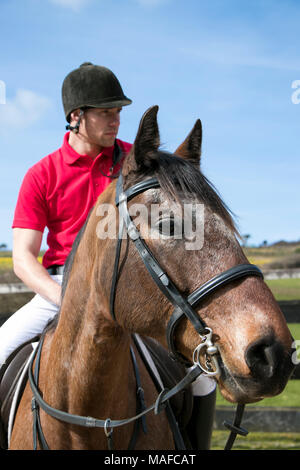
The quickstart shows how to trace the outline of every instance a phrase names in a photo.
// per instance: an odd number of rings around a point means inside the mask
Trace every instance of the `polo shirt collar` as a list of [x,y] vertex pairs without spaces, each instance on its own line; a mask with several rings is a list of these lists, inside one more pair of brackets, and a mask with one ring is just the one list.
[[[90,156],[86,154],[80,154],[75,151],[70,145],[69,142],[69,138],[70,132],[67,132],[64,136],[62,148],[63,157],[66,163],[70,165],[75,163],[75,162],[81,158],[87,158],[88,160],[92,160]],[[99,158],[100,156],[105,155],[112,158],[114,146],[111,147],[108,147],[104,149],[103,150],[100,154],[96,156],[95,160]]]

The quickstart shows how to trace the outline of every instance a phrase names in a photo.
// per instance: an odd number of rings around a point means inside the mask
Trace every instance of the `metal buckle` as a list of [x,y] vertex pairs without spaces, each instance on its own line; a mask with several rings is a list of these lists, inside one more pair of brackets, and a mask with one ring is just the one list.
[[109,426],[111,422],[111,421],[108,417],[108,420],[107,418],[104,424],[104,432],[107,438],[111,437],[111,436],[113,432],[113,428],[109,428]]
[[107,438],[108,448],[108,450],[113,450],[113,437],[112,439],[113,432],[113,428],[109,428],[109,426],[111,422],[111,421],[109,418],[105,420],[104,427],[104,432]]
[[127,197],[125,193],[126,192],[122,192],[119,196],[118,200],[119,206],[122,203],[127,202]]
[[[193,360],[194,364],[199,366],[203,370],[204,375],[212,377],[220,375],[220,368],[216,357],[215,356],[218,352],[217,346],[213,344],[212,339],[212,331],[209,327],[205,329],[209,332],[202,336],[201,335],[202,340],[200,344],[196,347],[193,353]],[[201,364],[200,359],[200,355],[204,347],[205,349],[205,367]]]
[[134,241],[136,241],[139,237],[140,239],[140,234],[135,225],[133,222],[130,222],[130,223],[127,228],[127,232],[130,238]]

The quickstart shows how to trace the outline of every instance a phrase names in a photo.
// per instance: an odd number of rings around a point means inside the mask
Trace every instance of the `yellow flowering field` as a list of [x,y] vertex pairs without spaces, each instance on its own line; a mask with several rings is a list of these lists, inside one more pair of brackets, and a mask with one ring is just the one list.
[[[13,268],[13,266],[12,257],[6,256],[2,257],[0,257],[0,270],[4,271],[5,270],[12,270]],[[38,259],[41,264],[42,261],[42,256],[39,256]]]
[[0,257],[0,269],[3,270],[12,269],[13,264],[12,263],[12,258],[10,257]]
[[275,260],[274,259],[273,257],[251,257],[251,255],[248,259],[250,263],[254,264],[258,266],[262,266]]

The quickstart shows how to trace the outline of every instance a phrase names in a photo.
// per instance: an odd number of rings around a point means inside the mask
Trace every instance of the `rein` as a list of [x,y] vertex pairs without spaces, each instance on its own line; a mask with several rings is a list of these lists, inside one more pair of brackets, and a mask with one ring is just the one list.
[[[28,373],[29,377],[29,381],[33,394],[32,402],[33,420],[34,450],[37,450],[37,437],[39,437],[42,448],[48,450],[49,449],[42,431],[39,416],[39,407],[50,416],[58,420],[69,424],[81,426],[89,428],[103,428],[108,441],[108,449],[112,450],[111,442],[113,429],[122,426],[129,424],[143,418],[148,413],[154,410],[154,414],[158,414],[164,409],[163,405],[175,395],[194,381],[202,372],[196,364],[181,381],[175,386],[171,390],[165,389],[159,394],[157,400],[150,406],[131,418],[116,420],[106,419],[106,420],[71,414],[57,409],[49,405],[42,397],[38,387],[39,369],[40,359],[44,338],[42,338],[31,360]],[[33,373],[33,366],[35,358],[37,359],[35,365]],[[180,447],[179,450],[185,450]]]
[[123,154],[121,149],[117,142],[117,140],[115,140],[113,154],[113,158],[112,165],[109,169],[109,174],[105,174],[101,169],[99,166],[99,169],[100,173],[105,177],[107,177],[111,179],[115,179],[118,178],[121,171],[121,168],[115,175],[114,173],[114,169],[117,165],[117,164],[121,163],[122,157],[123,159]]
[[[175,359],[190,365],[191,364],[176,351],[174,337],[176,327],[183,316],[187,317],[199,335],[200,341],[193,354],[193,365],[184,378],[175,386],[171,390],[163,389],[154,404],[143,410],[133,417],[121,420],[99,419],[75,415],[53,408],[43,400],[38,388],[39,364],[43,341],[42,339],[31,361],[29,369],[29,381],[33,394],[32,403],[34,444],[36,449],[38,435],[43,449],[48,447],[42,431],[39,416],[39,407],[52,417],[60,421],[90,428],[103,428],[108,441],[108,448],[112,450],[112,435],[114,428],[131,423],[143,418],[146,414],[153,410],[156,415],[161,412],[165,403],[172,397],[189,385],[202,373],[208,376],[220,376],[220,370],[217,356],[218,348],[212,341],[213,332],[196,313],[193,307],[202,300],[213,293],[218,289],[229,283],[247,276],[257,276],[263,278],[263,274],[256,266],[249,264],[242,264],[234,267],[216,276],[201,286],[185,299],[154,257],[131,218],[128,211],[127,202],[137,195],[149,189],[160,187],[157,178],[152,178],[136,184],[123,192],[122,174],[120,174],[117,182],[116,193],[116,204],[119,208],[120,217],[119,234],[117,243],[110,298],[110,309],[112,317],[116,322],[114,306],[118,277],[118,273],[122,239],[124,227],[133,242],[154,282],[173,305],[175,308],[167,327],[167,337],[170,353]],[[247,431],[240,427],[244,408],[244,404],[238,404],[235,419],[233,424],[227,422],[223,424],[232,431],[224,449],[229,450],[232,446],[237,434],[246,435]],[[184,450],[183,442],[174,440],[178,450]],[[206,360],[204,365],[200,361],[200,357],[203,352]],[[33,374],[33,365],[36,356],[35,370]]]

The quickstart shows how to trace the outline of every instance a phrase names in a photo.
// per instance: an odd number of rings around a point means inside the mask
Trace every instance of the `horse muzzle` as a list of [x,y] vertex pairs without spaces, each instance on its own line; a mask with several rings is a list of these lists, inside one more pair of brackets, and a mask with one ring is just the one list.
[[225,366],[223,361],[219,360],[221,372],[219,379],[220,388],[223,395],[230,401],[236,401],[240,403],[247,403],[256,402],[270,396],[275,396],[281,393],[285,387],[295,367],[292,361],[292,348],[288,351],[281,343],[271,336],[267,336],[259,339],[250,344],[245,351],[244,356],[245,361],[249,369],[249,374],[245,375],[241,375],[235,372],[231,372],[229,366]]

